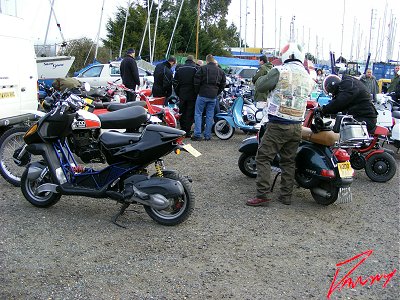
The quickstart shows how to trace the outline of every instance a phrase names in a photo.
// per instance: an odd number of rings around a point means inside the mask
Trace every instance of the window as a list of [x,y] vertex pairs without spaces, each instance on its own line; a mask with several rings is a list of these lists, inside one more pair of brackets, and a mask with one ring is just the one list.
[[110,75],[113,76],[120,76],[120,70],[119,66],[111,66],[110,69]]
[[83,73],[82,74],[80,77],[100,77],[100,76],[103,66],[99,65],[100,66],[95,66],[89,69]]

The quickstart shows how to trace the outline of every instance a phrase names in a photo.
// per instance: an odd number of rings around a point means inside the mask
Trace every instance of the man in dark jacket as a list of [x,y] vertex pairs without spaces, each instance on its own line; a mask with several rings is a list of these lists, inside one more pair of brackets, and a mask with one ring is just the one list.
[[[254,85],[255,84],[258,78],[262,76],[267,75],[270,70],[272,69],[273,65],[270,63],[265,55],[263,55],[259,57],[259,62],[260,66],[256,74],[252,77],[252,81]],[[254,101],[267,101],[267,95],[266,93],[262,93],[255,89]]]
[[323,106],[321,110],[324,115],[331,114],[335,114],[339,112],[346,113],[353,116],[359,122],[366,121],[368,132],[372,133],[375,129],[377,120],[377,112],[372,102],[372,97],[371,95],[363,83],[359,80],[353,77],[345,75],[344,74],[342,80],[336,75],[330,75],[325,78],[323,84],[324,92],[332,94],[332,99],[328,104]]
[[[135,56],[135,50],[131,48],[129,50],[128,48],[125,58],[121,61],[120,68],[120,72],[123,84],[128,88],[135,90],[136,86],[140,86],[140,81],[138,69],[137,64],[134,58]],[[134,101],[135,101],[135,96],[133,93],[127,92],[127,102]]]
[[154,71],[154,81],[152,89],[152,93],[154,97],[169,97],[172,93],[172,83],[173,75],[171,69],[176,63],[176,58],[171,55],[168,60],[164,62],[157,65]]
[[226,83],[226,76],[222,69],[218,67],[213,56],[209,53],[206,58],[206,65],[200,67],[197,71],[194,77],[194,81],[195,93],[198,94],[195,107],[195,125],[194,134],[191,139],[197,141],[202,140],[201,134],[202,132],[202,117],[204,109],[206,110],[206,124],[204,134],[204,140],[211,140],[211,126],[212,128],[217,95],[223,91]]
[[188,55],[184,65],[180,65],[180,66],[176,68],[174,79],[174,88],[175,92],[179,98],[179,111],[181,115],[179,120],[181,129],[185,131],[187,137],[190,137],[191,132],[191,128],[194,122],[194,114],[196,98],[196,94],[194,90],[194,76],[196,72],[199,67],[197,65],[194,61],[194,57],[192,55]]

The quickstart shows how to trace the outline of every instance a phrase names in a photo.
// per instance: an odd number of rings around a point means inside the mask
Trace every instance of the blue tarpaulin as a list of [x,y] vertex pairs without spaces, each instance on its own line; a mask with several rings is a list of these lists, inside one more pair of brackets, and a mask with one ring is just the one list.
[[218,62],[219,64],[229,66],[250,66],[257,67],[259,66],[259,62],[258,60],[244,59],[229,57],[218,56],[214,56],[214,57]]

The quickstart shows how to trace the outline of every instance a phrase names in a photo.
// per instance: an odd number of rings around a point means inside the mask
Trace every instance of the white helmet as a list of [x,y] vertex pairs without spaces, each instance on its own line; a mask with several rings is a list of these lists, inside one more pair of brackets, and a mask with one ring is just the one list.
[[282,62],[285,63],[285,61],[291,59],[298,60],[302,63],[304,62],[305,56],[302,46],[296,43],[291,42],[283,47],[280,53]]

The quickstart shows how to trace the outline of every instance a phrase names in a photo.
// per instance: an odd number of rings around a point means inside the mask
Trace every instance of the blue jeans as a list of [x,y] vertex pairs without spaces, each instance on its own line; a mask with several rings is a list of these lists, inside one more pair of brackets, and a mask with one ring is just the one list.
[[214,111],[216,103],[216,98],[208,98],[200,96],[197,96],[197,98],[195,108],[195,121],[194,136],[197,137],[201,137],[202,127],[202,119],[204,108],[206,111],[206,124],[204,134],[204,138],[206,139],[210,139],[211,137],[211,129],[214,122],[213,118],[214,116]]

